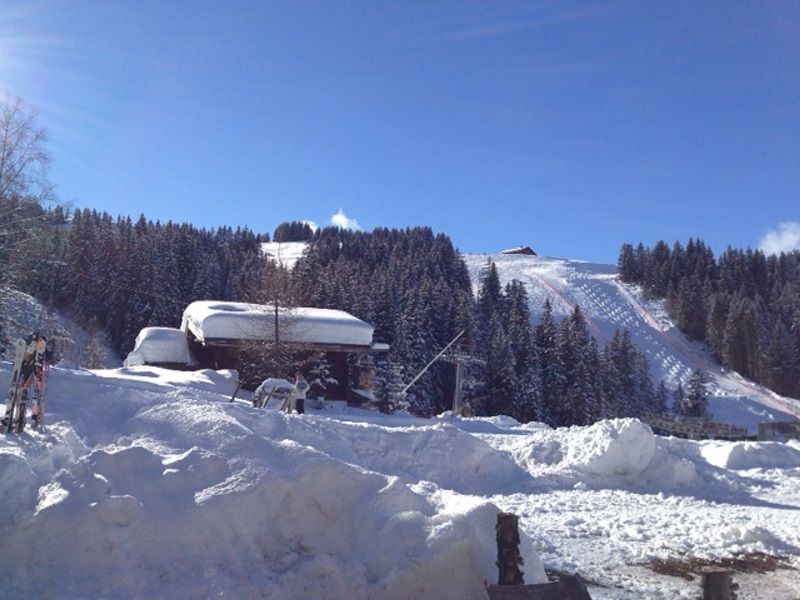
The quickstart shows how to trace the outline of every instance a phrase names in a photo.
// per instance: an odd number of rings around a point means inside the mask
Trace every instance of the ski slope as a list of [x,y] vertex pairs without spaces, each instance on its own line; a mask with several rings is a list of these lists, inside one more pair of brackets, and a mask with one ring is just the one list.
[[307,242],[267,242],[261,244],[261,248],[262,252],[267,259],[274,261],[290,271],[301,258],[308,244]]
[[663,301],[645,301],[638,288],[621,283],[616,276],[616,267],[574,260],[530,256],[493,254],[489,255],[464,255],[476,292],[480,275],[490,258],[496,264],[503,286],[514,278],[524,283],[530,296],[531,309],[535,320],[539,319],[545,299],[549,297],[556,317],[566,317],[578,303],[592,332],[601,344],[610,339],[617,328],[628,328],[633,342],[647,355],[655,382],[662,379],[673,389],[680,381],[686,386],[691,371],[698,368],[704,372],[708,381],[709,405],[715,419],[756,430],[759,421],[800,419],[800,401],[783,397],[734,373],[726,372],[719,366],[704,346],[687,339],[667,316]]
[[[697,442],[658,437],[636,419],[604,421],[591,426],[554,430],[537,423],[522,425],[507,417],[418,419],[406,414],[385,415],[332,404],[301,416],[254,409],[246,399],[229,402],[236,380],[228,371],[179,372],[149,367],[97,371],[52,368],[47,407],[48,431],[0,437],[0,598],[151,598],[155,599],[236,598],[347,600],[485,600],[484,580],[496,582],[495,518],[499,509],[519,514],[526,583],[542,581],[545,568],[579,572],[588,582],[594,600],[698,598],[700,581],[654,573],[647,565],[658,559],[720,558],[758,553],[783,557],[789,569],[736,575],[741,597],[774,600],[800,597],[800,443]],[[8,384],[10,363],[0,361],[0,388]]]

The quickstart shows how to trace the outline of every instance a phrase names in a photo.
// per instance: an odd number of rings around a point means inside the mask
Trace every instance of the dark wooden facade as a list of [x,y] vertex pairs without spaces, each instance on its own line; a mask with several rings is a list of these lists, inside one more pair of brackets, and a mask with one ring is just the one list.
[[[373,346],[365,346],[333,344],[282,342],[282,350],[296,364],[309,366],[312,362],[325,358],[330,368],[330,374],[339,384],[329,386],[323,395],[326,399],[348,400],[356,403],[364,397],[353,392],[354,388],[372,392],[373,362],[369,357],[374,354],[387,351],[389,346],[377,344]],[[263,342],[232,339],[207,339],[201,342],[191,332],[187,332],[191,351],[200,367],[218,369],[229,368],[238,370],[243,389],[254,389],[265,379],[271,377],[291,377],[292,373],[268,373],[259,363],[258,356],[263,353],[265,346]]]

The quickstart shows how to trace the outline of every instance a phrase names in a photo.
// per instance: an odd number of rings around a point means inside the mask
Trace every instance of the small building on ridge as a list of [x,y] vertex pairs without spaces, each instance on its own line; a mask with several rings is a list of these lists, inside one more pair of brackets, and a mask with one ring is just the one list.
[[528,246],[521,246],[512,248],[501,251],[501,254],[510,255],[520,255],[537,256],[537,253],[533,249]]

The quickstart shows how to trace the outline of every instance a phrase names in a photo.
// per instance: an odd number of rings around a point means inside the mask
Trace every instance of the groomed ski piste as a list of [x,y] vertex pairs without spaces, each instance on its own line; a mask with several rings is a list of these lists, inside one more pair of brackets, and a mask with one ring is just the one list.
[[547,257],[497,254],[483,255],[464,255],[476,292],[481,272],[490,260],[495,263],[503,286],[515,278],[523,283],[528,291],[533,320],[538,322],[545,300],[550,299],[556,318],[566,317],[577,303],[586,319],[590,330],[601,346],[612,337],[616,329],[627,328],[635,345],[646,353],[656,385],[662,378],[670,388],[676,388],[679,382],[686,386],[692,370],[700,369],[706,377],[710,411],[715,420],[745,427],[755,434],[759,422],[794,420],[800,417],[800,401],[781,396],[732,372],[727,372],[719,366],[703,344],[691,341],[676,327],[667,314],[664,301],[646,301],[639,288],[621,283],[617,277],[617,268],[610,265]]
[[[506,417],[417,419],[406,414],[384,415],[334,404],[301,416],[252,408],[246,397],[229,403],[235,382],[229,371],[178,372],[146,366],[100,371],[52,369],[47,407],[48,433],[27,432],[0,438],[0,598],[145,598],[486,599],[483,581],[496,582],[494,523],[499,509],[520,514],[526,583],[543,581],[545,567],[582,574],[594,598],[697,598],[700,580],[657,574],[646,566],[657,559],[720,558],[757,553],[785,557],[785,567],[800,567],[800,444],[694,441],[658,437],[637,420],[604,421],[589,427],[552,430],[540,424],[521,425]],[[759,574],[736,574],[740,598],[783,599],[800,596],[799,571],[783,569]],[[0,386],[8,383],[10,363],[1,362]]]

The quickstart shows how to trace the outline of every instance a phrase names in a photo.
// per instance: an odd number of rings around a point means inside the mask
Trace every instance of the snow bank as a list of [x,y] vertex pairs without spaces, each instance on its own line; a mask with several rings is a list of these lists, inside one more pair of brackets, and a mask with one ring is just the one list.
[[[334,405],[299,416],[252,408],[245,400],[230,402],[235,372],[183,372],[151,367],[131,367],[105,371],[52,370],[47,414],[50,433],[0,437],[0,512],[11,516],[0,523],[0,596],[67,598],[170,598],[221,597],[396,599],[405,598],[486,598],[482,580],[496,581],[494,527],[498,509],[519,514],[526,583],[544,580],[541,556],[551,568],[578,572],[601,585],[590,587],[593,599],[696,597],[696,583],[656,575],[642,566],[656,558],[722,558],[752,551],[788,556],[800,566],[799,444],[702,442],[655,436],[639,421],[623,419],[582,427],[554,429],[504,418],[417,417],[383,414]],[[798,570],[761,575],[761,599],[778,600],[800,584]],[[8,381],[9,364],[0,362],[0,387]]]
[[567,445],[565,461],[573,467],[585,472],[600,475],[614,475],[637,476],[647,468],[655,452],[655,437],[650,427],[635,419],[615,419],[597,423],[589,427],[577,429],[570,437]]
[[193,362],[185,333],[178,329],[163,327],[148,327],[141,330],[135,341],[134,349],[129,353],[124,362],[124,366],[135,366],[149,364],[160,364],[191,365]]
[[712,465],[726,469],[741,470],[760,468],[767,469],[774,468],[781,469],[800,468],[800,449],[783,443],[775,442],[738,442],[734,443],[712,442],[705,442],[702,447],[702,456]]
[[[181,327],[182,332],[190,332],[200,341],[211,339],[271,340],[274,334],[274,306],[232,302],[197,301],[190,304],[184,312]],[[298,307],[288,309],[278,308],[279,330],[282,339],[300,343],[338,344],[357,346],[371,346],[374,331],[372,326],[343,311],[328,309]]]
[[[498,507],[483,498],[463,505],[439,503],[425,492],[429,479],[486,492],[523,473],[513,463],[476,438],[442,423],[424,429],[421,435],[409,428],[341,422],[311,414],[300,417],[224,401],[229,378],[220,373],[215,389],[213,372],[187,373],[140,367],[98,372],[52,370],[51,377],[51,433],[0,437],[0,508],[13,519],[0,523],[0,587],[11,597],[42,597],[56,589],[60,598],[193,598],[198,597],[333,598],[485,598],[483,580],[496,581],[494,526]],[[529,538],[523,534],[522,549],[528,559],[526,581],[544,581],[545,574]],[[33,575],[31,565],[47,565]]]
[[430,425],[423,421],[414,427],[389,427],[353,422],[343,422],[334,417],[292,422],[290,432],[285,421],[275,415],[260,419],[252,425],[256,431],[271,439],[289,436],[298,443],[314,448],[371,471],[391,473],[409,484],[434,480],[439,487],[468,494],[488,494],[499,491],[517,490],[531,478],[529,474],[504,453],[498,452],[483,440],[445,423]]

